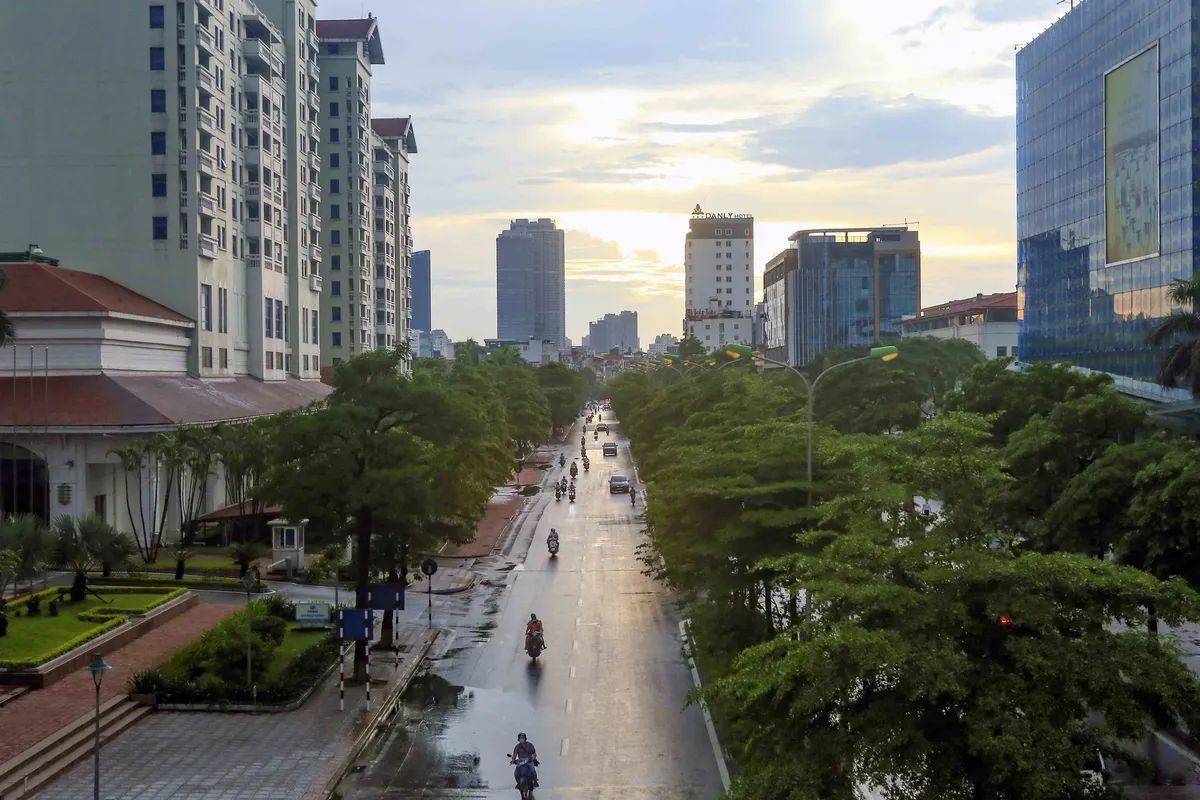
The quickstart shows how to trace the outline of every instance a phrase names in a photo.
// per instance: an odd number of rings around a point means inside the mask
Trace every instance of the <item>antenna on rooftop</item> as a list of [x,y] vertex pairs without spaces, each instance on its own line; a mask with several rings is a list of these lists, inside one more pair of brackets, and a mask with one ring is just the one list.
[[43,255],[43,252],[39,245],[35,243],[28,244],[28,250],[29,254],[34,256]]

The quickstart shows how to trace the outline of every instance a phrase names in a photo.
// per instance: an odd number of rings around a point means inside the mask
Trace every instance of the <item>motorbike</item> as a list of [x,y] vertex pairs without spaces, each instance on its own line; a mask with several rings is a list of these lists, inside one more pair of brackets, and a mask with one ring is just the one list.
[[584,460],[583,464],[585,472],[589,471],[590,466],[590,462],[586,460]]
[[560,458],[559,461],[560,467],[565,465],[565,455],[560,454]]
[[529,639],[526,649],[527,653],[535,662],[545,648],[542,633],[534,633]]
[[548,551],[551,556],[556,556],[559,550],[559,540],[556,538],[552,538],[547,541]]
[[636,506],[636,493],[632,488],[629,493],[631,501],[631,506]]
[[519,789],[522,800],[528,800],[533,797],[535,774],[533,768],[537,762],[533,762],[527,758],[513,759],[511,754],[508,754],[511,763],[516,765],[514,773],[517,785]]
[[577,465],[573,462],[570,468],[570,475],[573,480],[578,474],[578,469]]
[[556,501],[560,501],[562,496],[562,492],[561,487],[556,484],[555,493]]
[[569,490],[569,495],[568,493],[570,503],[574,503],[576,498],[575,488],[572,486]]
[[594,441],[598,441],[598,431],[595,431],[594,434]]

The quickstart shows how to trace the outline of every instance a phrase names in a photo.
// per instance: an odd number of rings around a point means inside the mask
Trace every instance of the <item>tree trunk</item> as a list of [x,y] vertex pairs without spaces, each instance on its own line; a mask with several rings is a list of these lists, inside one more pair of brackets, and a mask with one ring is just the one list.
[[[395,647],[395,628],[394,624],[395,612],[386,612],[382,620],[379,649],[384,650],[393,650]],[[388,569],[387,579],[389,583],[395,583],[399,582],[399,575],[394,565]]]
[[105,579],[111,577],[112,570],[112,566],[111,562],[105,561],[102,565],[102,574]]
[[185,563],[183,559],[177,559],[176,565],[175,576],[175,580],[182,580],[184,575]]
[[[356,594],[355,608],[365,609],[369,607],[370,569],[370,551],[372,528],[371,512],[367,509],[360,509],[356,517],[356,525],[357,545],[355,555],[357,559]],[[354,668],[353,677],[355,681],[364,681],[366,676],[366,642],[356,640],[354,652]]]
[[70,597],[72,601],[77,602],[84,600],[87,594],[86,585],[86,573],[82,572],[75,572],[70,591]]

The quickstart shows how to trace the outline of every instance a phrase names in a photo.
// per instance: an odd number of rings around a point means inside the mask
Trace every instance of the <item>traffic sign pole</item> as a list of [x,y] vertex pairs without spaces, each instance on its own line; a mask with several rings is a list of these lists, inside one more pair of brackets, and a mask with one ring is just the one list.
[[421,568],[422,572],[427,576],[428,616],[428,627],[432,628],[432,578],[438,569],[438,564],[434,559],[428,558],[422,563]]

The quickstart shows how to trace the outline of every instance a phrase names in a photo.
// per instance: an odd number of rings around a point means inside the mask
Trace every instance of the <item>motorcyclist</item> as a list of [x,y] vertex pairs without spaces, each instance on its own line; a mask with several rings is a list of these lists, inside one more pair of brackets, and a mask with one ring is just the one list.
[[559,461],[560,467],[565,465],[565,455],[560,453],[560,457]]
[[561,485],[557,484],[555,486],[555,492],[556,500],[560,500],[562,495]]
[[576,477],[578,473],[578,465],[573,460],[570,469],[570,474],[572,478]]
[[586,436],[581,436],[581,446],[586,446]]
[[631,501],[631,505],[636,505],[636,498],[637,492],[636,488],[631,486],[629,492]]
[[[529,759],[529,766],[533,773],[533,784],[536,788],[539,785],[535,767],[539,765],[536,754],[536,748],[527,738],[525,733],[522,732],[517,735],[518,743],[513,749],[510,763],[515,763],[520,759]],[[517,774],[514,770],[514,780],[517,780]],[[519,781],[516,788],[520,788]]]
[[547,542],[553,541],[557,541],[559,539],[559,535],[555,528],[551,528],[549,535],[548,534]]
[[536,616],[536,614],[532,614],[526,628],[526,650],[529,649],[532,643],[532,638],[535,634],[541,638],[542,649],[546,649],[546,645],[543,626],[541,621]]
[[594,431],[594,441],[598,441],[598,435],[599,431]]

